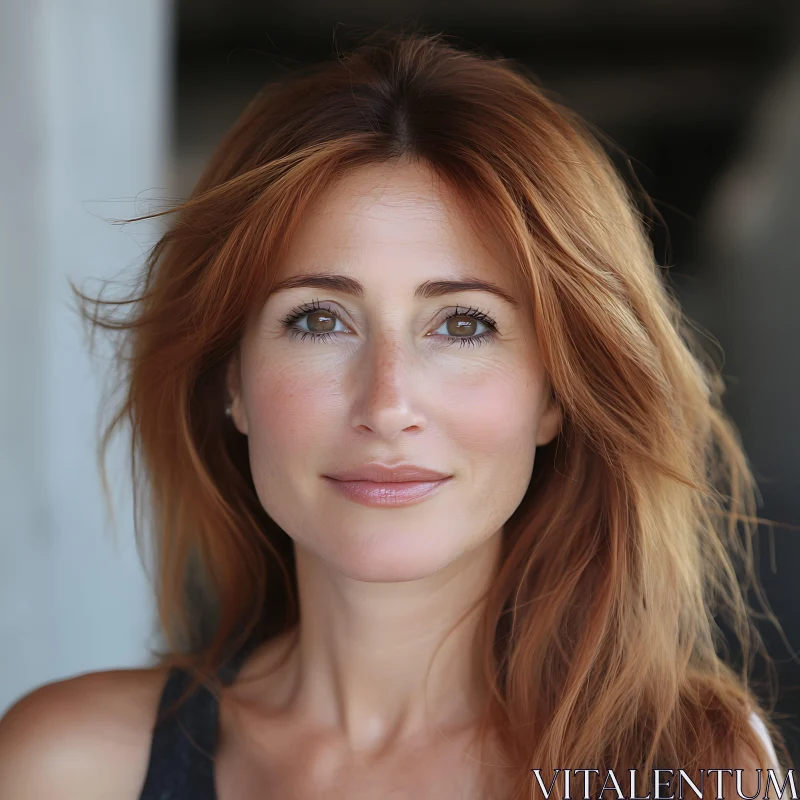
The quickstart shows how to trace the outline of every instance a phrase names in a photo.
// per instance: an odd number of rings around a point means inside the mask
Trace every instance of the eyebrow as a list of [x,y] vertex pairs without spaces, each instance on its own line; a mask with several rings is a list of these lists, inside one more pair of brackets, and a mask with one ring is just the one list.
[[[515,308],[519,308],[519,302],[502,288],[490,282],[474,278],[468,278],[461,280],[433,280],[425,281],[415,288],[414,296],[418,299],[429,299],[449,294],[466,291],[481,291],[490,293],[500,298]],[[323,273],[292,276],[279,281],[271,290],[275,292],[300,287],[312,287],[335,291],[363,298],[366,294],[364,286],[357,280],[348,276]]]

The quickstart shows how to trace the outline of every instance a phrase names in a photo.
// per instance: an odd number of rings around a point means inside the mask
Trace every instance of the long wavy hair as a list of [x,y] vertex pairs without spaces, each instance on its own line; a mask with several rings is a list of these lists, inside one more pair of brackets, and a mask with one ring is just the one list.
[[[603,137],[545,93],[519,63],[460,49],[439,33],[374,34],[345,56],[301,69],[263,87],[222,140],[188,200],[139,220],[171,214],[173,220],[151,251],[132,294],[119,301],[79,294],[82,314],[94,325],[117,333],[123,398],[103,432],[101,456],[115,430],[129,422],[138,537],[150,546],[159,614],[169,647],[162,659],[209,676],[246,641],[265,640],[296,628],[299,619],[292,542],[260,505],[250,473],[246,440],[224,415],[226,368],[250,315],[263,306],[274,282],[275,265],[310,203],[350,169],[404,157],[421,160],[458,193],[479,232],[509,249],[508,270],[535,319],[540,351],[565,423],[556,439],[538,452],[528,492],[504,528],[502,563],[486,599],[480,635],[490,700],[484,722],[501,740],[507,769],[518,770],[515,796],[535,791],[531,770],[580,765],[611,769],[698,768],[734,764],[744,742],[766,770],[769,757],[747,719],[754,709],[766,723],[784,763],[790,760],[779,732],[762,711],[751,674],[757,650],[768,660],[747,597],[752,586],[770,615],[752,565],[758,493],[737,433],[722,408],[720,371],[684,315],[653,253],[641,200],[617,173]],[[738,642],[741,664],[729,653],[722,624]],[[551,796],[563,796],[560,779]]]

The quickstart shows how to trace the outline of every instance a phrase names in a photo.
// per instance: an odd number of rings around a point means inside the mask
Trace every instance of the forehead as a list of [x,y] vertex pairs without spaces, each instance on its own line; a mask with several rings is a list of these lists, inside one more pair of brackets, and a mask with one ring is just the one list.
[[458,197],[423,163],[388,163],[358,168],[343,176],[312,204],[294,234],[279,269],[280,278],[303,274],[334,271],[358,277],[368,288],[371,282],[384,288],[387,283],[415,284],[429,278],[456,279],[468,275],[489,280],[509,289],[511,278],[496,247],[489,247],[477,234]]

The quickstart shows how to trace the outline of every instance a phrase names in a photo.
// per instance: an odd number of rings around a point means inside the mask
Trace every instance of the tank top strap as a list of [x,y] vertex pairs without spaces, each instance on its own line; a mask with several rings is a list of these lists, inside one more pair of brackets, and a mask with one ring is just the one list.
[[[214,757],[217,743],[219,715],[217,698],[205,685],[196,686],[176,710],[174,706],[180,701],[191,684],[191,674],[179,668],[172,668],[169,672],[160,699],[155,726],[153,730],[148,768],[139,800],[216,800],[214,773]],[[220,668],[218,674],[223,685],[231,684],[251,646],[244,648]]]

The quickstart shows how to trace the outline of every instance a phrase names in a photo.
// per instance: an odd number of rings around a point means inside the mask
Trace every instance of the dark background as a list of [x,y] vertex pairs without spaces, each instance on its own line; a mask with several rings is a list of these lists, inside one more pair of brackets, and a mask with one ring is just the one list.
[[[798,3],[791,0],[668,0],[627,2],[604,0],[472,0],[419,3],[297,0],[286,5],[248,0],[183,0],[177,4],[175,62],[173,159],[179,195],[186,196],[218,140],[262,83],[298,64],[329,58],[361,32],[396,23],[458,37],[463,46],[519,60],[529,66],[546,90],[606,133],[622,150],[613,157],[628,179],[639,183],[649,194],[657,211],[652,233],[657,256],[691,316],[718,341],[725,355],[726,406],[736,420],[760,483],[763,500],[759,515],[780,522],[800,525],[800,425],[797,420],[800,391],[800,324],[796,308],[800,293],[800,189],[799,125],[800,93],[790,79],[800,50]],[[771,534],[764,528],[759,541],[760,575],[792,648],[800,648],[800,602],[795,583],[800,557],[800,531],[777,526]],[[779,671],[778,717],[796,764],[800,762],[800,669],[773,626],[764,623],[762,631]]]

